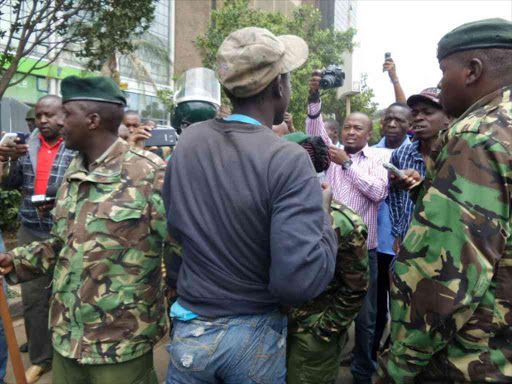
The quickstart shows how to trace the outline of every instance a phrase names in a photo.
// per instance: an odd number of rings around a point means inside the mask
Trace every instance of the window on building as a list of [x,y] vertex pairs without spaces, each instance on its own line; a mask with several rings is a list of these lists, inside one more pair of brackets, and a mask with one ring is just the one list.
[[126,109],[133,110],[138,112],[142,119],[150,119],[154,121],[158,125],[168,125],[168,114],[163,104],[160,99],[154,96],[143,95],[131,92],[124,92],[127,100],[127,105]]
[[[170,28],[169,24],[170,16],[170,6],[169,2],[158,2],[156,6],[154,20],[147,34],[141,38],[145,39],[147,44],[142,43],[135,53],[136,61],[142,63],[149,73],[152,79],[155,83],[168,85],[170,82],[171,70],[169,61],[170,43]],[[121,75],[135,79],[144,78],[144,74],[139,74],[135,73],[134,58],[122,57],[120,65],[121,71]],[[150,47],[153,46],[158,49]]]

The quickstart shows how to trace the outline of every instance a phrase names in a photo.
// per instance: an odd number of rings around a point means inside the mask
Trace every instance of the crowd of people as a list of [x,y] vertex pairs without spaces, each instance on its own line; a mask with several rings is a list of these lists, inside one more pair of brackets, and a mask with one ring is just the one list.
[[[125,95],[111,79],[67,77],[61,84],[61,96],[43,96],[26,117],[32,132],[26,142],[0,148],[2,188],[22,190],[17,247],[6,253],[0,241],[0,272],[9,284],[21,284],[27,343],[20,348],[28,353],[32,365],[26,372],[27,382],[34,383],[51,368],[54,383],[88,383],[157,384],[152,348],[170,330],[168,383],[336,384],[340,364],[350,364],[354,383],[415,383],[512,382],[512,254],[510,154],[512,138],[512,23],[499,18],[467,23],[446,34],[438,44],[438,59],[443,75],[441,82],[406,99],[392,58],[386,58],[383,69],[388,72],[397,99],[382,116],[382,141],[369,147],[373,121],[363,112],[350,113],[342,123],[323,119],[320,89],[321,70],[314,71],[310,80],[305,133],[296,131],[287,109],[290,99],[290,73],[307,62],[309,47],[296,35],[276,36],[264,29],[252,27],[235,31],[224,40],[217,53],[217,77],[232,105],[231,115],[199,122],[183,129],[176,149],[144,148],[144,141],[157,125],[126,109]],[[348,355],[342,355],[352,322],[355,326],[354,348]],[[6,341],[0,337],[0,375],[5,375]],[[34,196],[57,196],[40,203]],[[392,332],[383,340],[389,318]]]

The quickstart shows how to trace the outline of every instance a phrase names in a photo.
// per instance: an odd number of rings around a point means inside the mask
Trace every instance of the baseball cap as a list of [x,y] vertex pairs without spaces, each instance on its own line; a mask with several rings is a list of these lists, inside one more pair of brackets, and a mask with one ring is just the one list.
[[266,29],[254,27],[247,27],[231,33],[223,42],[217,51],[217,76],[221,84],[234,96],[240,98],[246,98],[257,94],[264,90],[278,75],[290,72],[300,67],[308,58],[309,50],[305,41],[299,37],[292,35],[276,36]]
[[426,101],[434,104],[440,108],[442,108],[440,101],[440,96],[441,90],[436,87],[430,87],[432,88],[427,88],[423,90],[420,94],[416,94],[411,96],[407,99],[407,104],[410,108],[415,104]]

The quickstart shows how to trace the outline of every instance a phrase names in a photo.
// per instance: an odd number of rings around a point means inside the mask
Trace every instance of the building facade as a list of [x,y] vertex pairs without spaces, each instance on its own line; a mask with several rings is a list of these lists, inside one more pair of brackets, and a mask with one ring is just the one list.
[[[138,111],[144,119],[152,119],[160,125],[169,125],[169,117],[162,103],[156,96],[156,90],[167,87],[172,88],[174,79],[188,69],[201,66],[201,58],[195,44],[197,37],[205,33],[212,11],[222,7],[223,0],[159,0],[156,6],[155,19],[149,30],[150,43],[156,44],[168,52],[167,60],[150,54],[142,47],[136,51],[136,59],[125,57],[119,59],[120,78],[128,100],[128,108]],[[62,54],[54,64],[43,70],[34,72],[18,85],[9,88],[5,96],[13,97],[32,106],[41,96],[48,94],[59,94],[60,82],[66,76],[83,74],[84,63],[69,54]],[[356,26],[357,12],[357,2],[353,0],[249,0],[249,6],[263,10],[291,15],[296,8],[302,5],[310,5],[319,9],[322,14],[322,26],[342,31]],[[2,6],[1,30],[8,29],[13,20],[12,11],[10,7],[11,0],[6,0],[6,5]],[[39,50],[44,50],[44,47],[38,48],[32,57],[27,58],[25,63],[19,67],[20,76],[37,58]],[[152,82],[142,80],[140,72],[134,65],[134,61],[143,64],[145,69],[151,76]],[[346,83],[352,84],[351,76],[352,60],[350,55],[345,58]],[[5,42],[0,39],[0,45]]]
[[[159,0],[156,6],[155,18],[149,30],[147,39],[167,52],[167,58],[151,55],[147,49],[140,49],[134,54],[135,61],[144,66],[144,71],[150,74],[152,81],[143,81],[140,72],[141,68],[135,69],[131,60],[125,57],[119,58],[118,66],[121,76],[121,82],[125,90],[128,102],[128,108],[138,111],[143,118],[153,120],[161,125],[169,125],[170,119],[162,103],[156,96],[156,90],[165,87],[172,88],[173,69],[171,64],[174,57],[174,8],[175,2],[171,0]],[[44,69],[32,71],[30,75],[18,84],[8,88],[4,96],[16,99],[30,106],[35,104],[40,97],[50,94],[60,95],[60,81],[70,75],[82,76],[86,74],[84,61],[69,53],[63,51],[56,61]],[[42,55],[46,53],[45,48],[43,45],[36,47],[30,56],[25,58],[18,68],[18,73],[14,76],[14,80],[18,79],[28,72]],[[15,18],[13,7],[16,1],[6,0],[2,4],[0,20],[0,30],[8,31]],[[0,41],[0,47],[4,49],[8,36],[4,36]],[[30,9],[23,2],[21,12],[28,13]]]

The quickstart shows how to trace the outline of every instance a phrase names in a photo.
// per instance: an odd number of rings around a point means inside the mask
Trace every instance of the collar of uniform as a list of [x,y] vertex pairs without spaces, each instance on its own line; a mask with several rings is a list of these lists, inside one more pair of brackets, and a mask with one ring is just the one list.
[[[512,98],[512,85],[508,85],[504,87],[495,91],[494,92],[483,97],[476,102],[470,107],[457,119],[452,122],[448,128],[443,129],[440,133],[440,135],[445,131],[450,129],[455,126],[461,121],[467,118],[472,114],[477,111],[480,113],[487,114],[492,110],[498,107],[501,103],[506,102],[510,102]],[[469,132],[474,131],[478,131],[479,125],[470,127],[464,126],[460,128],[465,130],[463,131]]]
[[68,171],[68,180],[77,180],[88,181],[96,183],[112,183],[119,182],[121,178],[120,176],[125,152],[128,150],[129,146],[122,139],[118,138],[99,158],[90,165],[89,170],[87,170],[84,164],[84,158],[82,154],[79,154],[75,160],[74,167]]

